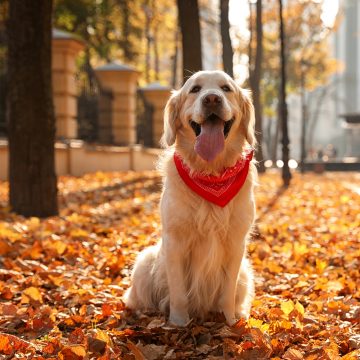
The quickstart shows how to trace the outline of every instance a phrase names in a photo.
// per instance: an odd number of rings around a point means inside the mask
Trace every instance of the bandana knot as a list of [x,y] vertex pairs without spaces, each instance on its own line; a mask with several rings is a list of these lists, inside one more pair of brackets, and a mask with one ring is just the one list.
[[176,153],[174,153],[174,160],[178,173],[186,185],[204,199],[221,207],[225,206],[232,200],[242,187],[246,180],[249,169],[250,162],[253,156],[253,149],[245,154],[245,157],[238,160],[234,166],[225,169],[219,176],[195,174],[190,175],[191,170],[182,160],[180,156]]

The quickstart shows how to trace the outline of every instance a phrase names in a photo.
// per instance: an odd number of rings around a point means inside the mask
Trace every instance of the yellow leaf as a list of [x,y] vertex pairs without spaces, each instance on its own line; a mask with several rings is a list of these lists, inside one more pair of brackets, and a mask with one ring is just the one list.
[[54,241],[53,243],[53,247],[59,255],[62,255],[65,251],[67,247],[67,246],[64,242],[60,241]]
[[105,342],[109,345],[111,344],[111,340],[107,333],[106,332],[99,329],[97,329],[96,332],[96,338],[99,340],[101,340]]
[[306,245],[298,242],[295,242],[294,245],[293,253],[295,258],[298,258],[302,256],[303,255],[307,254],[309,251],[309,250]]
[[327,262],[324,260],[316,259],[316,269],[318,274],[322,274],[324,270],[327,266]]
[[343,360],[358,360],[360,355],[360,350],[355,350],[347,354],[340,358]]
[[344,203],[342,204],[349,202],[351,200],[349,196],[345,195],[342,195],[340,198],[341,203]]
[[82,229],[74,229],[70,231],[70,236],[73,237],[88,237],[88,232]]
[[282,302],[281,305],[281,309],[284,313],[285,315],[289,315],[294,308],[294,304],[292,300],[288,300],[290,301]]
[[295,309],[302,315],[304,315],[304,308],[302,304],[297,301],[295,305]]
[[309,283],[306,281],[300,280],[295,286],[295,288],[302,288],[306,286],[309,286]]
[[253,318],[250,318],[248,321],[248,325],[251,327],[258,328],[263,332],[267,331],[269,328],[269,324],[264,323],[262,320]]
[[31,301],[43,303],[43,299],[41,294],[37,287],[29,287],[24,290],[22,296],[22,303],[28,303]]
[[11,242],[15,242],[21,239],[22,239],[22,235],[18,232],[14,231],[4,224],[0,224],[0,237],[10,240]]
[[296,328],[303,330],[303,323],[298,319],[300,318],[295,318]]
[[280,331],[291,329],[293,326],[291,322],[286,320],[282,320],[280,321],[276,320],[276,321],[271,322],[269,328],[270,333],[274,334]]
[[271,273],[275,273],[276,274],[282,271],[283,270],[279,265],[274,262],[269,261],[266,266],[266,267]]

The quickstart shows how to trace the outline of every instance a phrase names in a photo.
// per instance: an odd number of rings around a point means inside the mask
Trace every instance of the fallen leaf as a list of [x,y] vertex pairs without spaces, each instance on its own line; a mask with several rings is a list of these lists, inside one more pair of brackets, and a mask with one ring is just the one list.
[[80,345],[68,345],[63,348],[58,354],[58,358],[61,360],[80,360],[84,359],[86,355],[86,351],[84,347]]
[[41,293],[38,288],[34,287],[25,288],[22,294],[22,303],[43,303],[43,299]]
[[143,354],[137,346],[129,340],[127,342],[127,346],[131,352],[132,352],[135,357],[136,360],[146,360],[146,359]]

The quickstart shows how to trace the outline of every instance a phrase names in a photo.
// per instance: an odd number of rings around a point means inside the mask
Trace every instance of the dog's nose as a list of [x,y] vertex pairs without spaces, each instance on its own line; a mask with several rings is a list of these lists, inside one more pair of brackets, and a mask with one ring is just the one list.
[[203,100],[203,105],[206,107],[213,107],[218,106],[222,104],[222,98],[219,96],[215,94],[209,94],[205,96]]

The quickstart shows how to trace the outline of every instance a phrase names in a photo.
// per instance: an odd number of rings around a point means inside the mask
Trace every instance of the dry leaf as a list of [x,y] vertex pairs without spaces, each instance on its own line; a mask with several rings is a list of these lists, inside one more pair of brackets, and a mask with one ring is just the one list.
[[142,314],[125,309],[121,298],[130,284],[131,269],[139,251],[156,243],[162,237],[158,205],[160,197],[160,175],[155,172],[100,173],[79,177],[59,177],[60,216],[43,219],[21,217],[6,210],[8,189],[7,183],[0,182],[0,316],[0,357],[14,354],[21,359],[85,359],[94,357],[104,360],[115,358],[127,360],[152,358],[167,359],[185,358],[232,359],[315,359],[323,358],[356,360],[360,357],[358,341],[360,309],[359,266],[360,251],[358,243],[360,236],[360,195],[346,187],[352,181],[356,187],[360,178],[355,174],[295,175],[289,188],[284,192],[279,191],[282,179],[275,173],[261,175],[256,193],[259,218],[257,228],[249,245],[249,257],[252,262],[256,276],[256,292],[249,320],[240,320],[231,327],[227,326],[221,314],[210,314],[202,324],[195,319],[184,328],[164,326],[167,318],[156,312]]

